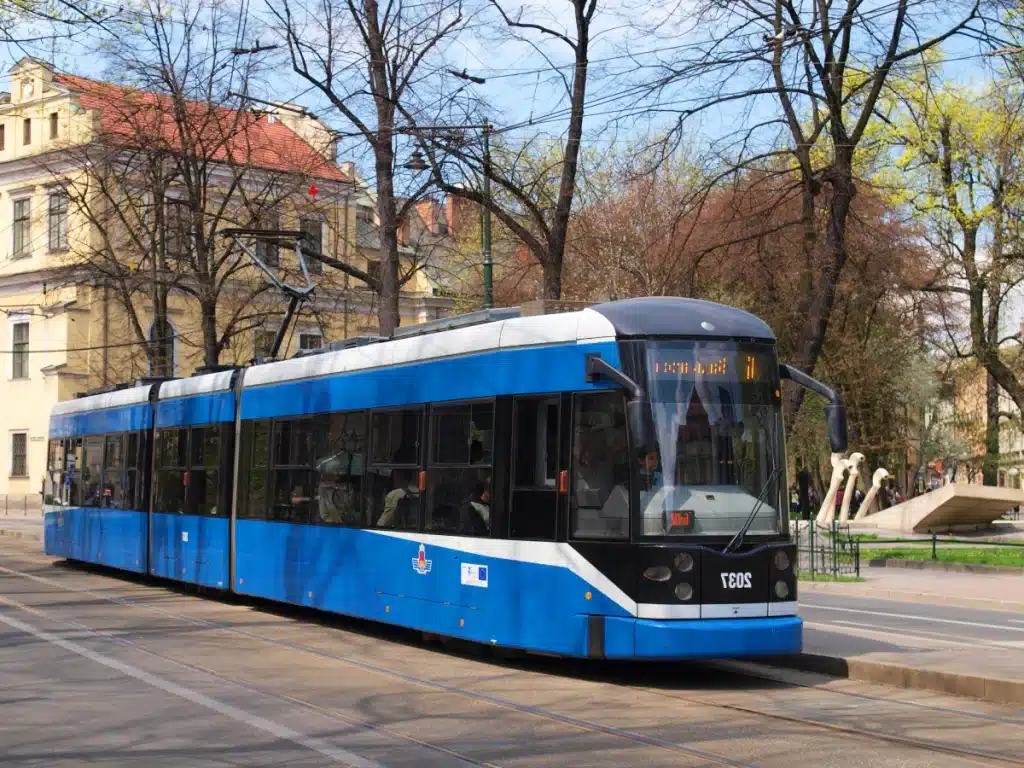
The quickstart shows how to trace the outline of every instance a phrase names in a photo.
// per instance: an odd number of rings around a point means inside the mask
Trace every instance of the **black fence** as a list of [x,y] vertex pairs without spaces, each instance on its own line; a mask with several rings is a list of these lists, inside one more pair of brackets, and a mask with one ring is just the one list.
[[797,546],[797,569],[801,578],[819,578],[860,577],[860,541],[850,535],[849,526],[841,526],[835,523],[829,526],[818,526],[813,519],[809,521],[793,521],[792,537]]

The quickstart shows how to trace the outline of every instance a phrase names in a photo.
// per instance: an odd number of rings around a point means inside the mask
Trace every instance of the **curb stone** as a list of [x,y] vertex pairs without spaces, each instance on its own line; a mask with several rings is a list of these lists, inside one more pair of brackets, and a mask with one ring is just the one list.
[[980,699],[1003,704],[1024,705],[1024,681],[964,674],[869,660],[813,654],[801,654],[790,657],[773,657],[760,660],[764,665],[816,673],[836,677],[887,685],[906,689],[925,690]]
[[[1024,576],[1024,567],[982,565],[978,564],[951,563],[893,558],[874,558],[866,560],[867,566],[872,567],[898,568],[913,570],[925,570],[947,572],[985,574],[1015,576]],[[1021,555],[1024,557],[1024,550]]]

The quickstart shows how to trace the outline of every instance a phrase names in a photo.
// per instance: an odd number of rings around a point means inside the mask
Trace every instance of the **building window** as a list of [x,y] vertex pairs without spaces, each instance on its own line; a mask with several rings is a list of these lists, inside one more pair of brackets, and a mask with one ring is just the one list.
[[370,206],[361,205],[357,206],[356,217],[358,221],[373,223],[373,210]]
[[29,374],[28,360],[29,352],[29,321],[13,322],[12,327],[12,379],[27,379]]
[[167,199],[165,203],[165,221],[164,230],[165,258],[177,260],[186,259],[191,257],[192,244],[191,217],[187,202],[178,200]]
[[13,258],[21,258],[30,255],[31,247],[31,210],[30,199],[14,200],[13,219]]
[[23,145],[31,145],[31,119],[26,117],[23,121]]
[[5,148],[5,126],[0,123],[0,151],[3,151]]
[[12,477],[24,477],[28,475],[27,458],[27,432],[16,432],[11,434],[11,464],[10,473]]
[[56,193],[49,196],[48,221],[48,244],[50,252],[65,251],[68,247],[68,196],[63,193]]
[[272,330],[258,329],[254,331],[254,358],[259,360],[269,358],[276,336],[276,331]]
[[[303,241],[303,246],[305,250],[321,254],[323,253],[323,221],[317,217],[305,217],[300,220],[300,229],[306,236]],[[314,259],[307,259],[307,268],[311,274],[322,274],[323,270],[322,262]]]
[[300,350],[314,350],[322,348],[322,337],[320,334],[312,333],[301,333],[299,339],[299,346]]
[[50,139],[58,139],[58,112],[54,112],[49,115],[50,133]]
[[[277,243],[263,240],[258,240],[256,246],[256,254],[263,263],[269,267],[278,267],[280,264],[280,250]],[[266,212],[260,218],[258,225],[258,229],[269,230],[280,230],[280,218],[278,212]]]

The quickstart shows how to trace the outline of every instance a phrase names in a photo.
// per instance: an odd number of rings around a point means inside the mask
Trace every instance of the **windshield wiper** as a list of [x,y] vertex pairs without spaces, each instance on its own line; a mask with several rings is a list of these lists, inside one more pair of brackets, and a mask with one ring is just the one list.
[[764,503],[764,499],[765,493],[781,474],[782,470],[781,464],[771,472],[763,487],[755,500],[753,507],[742,527],[740,529],[723,549],[722,553],[728,553],[739,547],[742,543],[745,534],[752,525],[757,514]]

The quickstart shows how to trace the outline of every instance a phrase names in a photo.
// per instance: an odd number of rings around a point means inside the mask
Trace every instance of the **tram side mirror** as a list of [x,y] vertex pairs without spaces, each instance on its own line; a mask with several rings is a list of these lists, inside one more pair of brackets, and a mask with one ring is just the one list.
[[646,398],[639,398],[631,397],[626,404],[626,416],[633,445],[637,452],[644,453],[654,445],[654,435],[653,426],[649,417],[649,408]]
[[833,453],[846,453],[848,434],[846,411],[842,404],[834,403],[824,407],[825,415],[830,446]]
[[847,449],[847,422],[846,411],[838,394],[827,386],[800,370],[788,364],[781,364],[779,368],[780,378],[790,380],[801,386],[822,396],[829,400],[829,404],[825,406],[826,424],[832,453],[844,453]]

